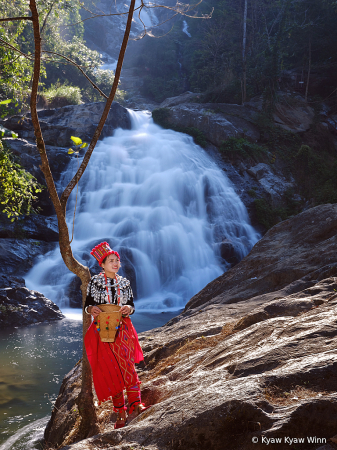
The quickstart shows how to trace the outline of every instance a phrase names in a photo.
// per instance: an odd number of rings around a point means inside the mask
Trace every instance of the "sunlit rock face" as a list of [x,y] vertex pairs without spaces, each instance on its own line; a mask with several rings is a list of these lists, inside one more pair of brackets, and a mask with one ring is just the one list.
[[[103,405],[97,409],[100,420],[100,435],[64,447],[68,450],[93,449],[99,445],[121,449],[128,445],[136,449],[147,447],[159,450],[170,448],[195,450],[201,448],[241,450],[265,449],[267,440],[272,444],[278,438],[282,444],[269,445],[273,449],[289,447],[288,437],[302,439],[306,449],[317,450],[336,434],[337,395],[337,356],[335,351],[337,343],[337,238],[336,233],[337,205],[323,205],[307,211],[271,229],[242,261],[221,277],[211,283],[190,301],[184,313],[171,320],[163,327],[141,333],[139,337],[144,352],[146,365],[139,368],[143,401],[154,406],[137,418],[132,417],[125,429],[114,431],[110,405]],[[64,439],[71,431],[73,426],[63,427],[64,413],[69,405],[73,405],[78,392],[80,365],[66,377],[45,437],[52,443],[63,444],[58,430],[62,430]],[[71,412],[72,425],[77,421]]]

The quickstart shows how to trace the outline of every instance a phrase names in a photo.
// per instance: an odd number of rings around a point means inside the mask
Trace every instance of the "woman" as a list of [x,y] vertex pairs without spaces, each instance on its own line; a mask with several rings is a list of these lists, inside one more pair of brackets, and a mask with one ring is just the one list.
[[[92,315],[94,320],[85,336],[85,345],[89,361],[92,369],[95,391],[100,402],[112,399],[117,418],[115,428],[125,427],[126,415],[126,407],[124,403],[124,388],[127,392],[129,407],[129,415],[135,410],[139,414],[147,408],[141,403],[140,384],[134,363],[143,360],[143,354],[139,344],[137,335],[129,317],[135,310],[132,291],[129,280],[117,275],[120,265],[120,257],[118,253],[112,250],[106,241],[96,246],[91,252],[102,268],[103,272],[92,277],[88,285],[85,307],[85,312]],[[121,305],[122,320],[114,343],[101,342],[98,331],[99,326],[95,320],[101,311],[99,304],[110,304]]]

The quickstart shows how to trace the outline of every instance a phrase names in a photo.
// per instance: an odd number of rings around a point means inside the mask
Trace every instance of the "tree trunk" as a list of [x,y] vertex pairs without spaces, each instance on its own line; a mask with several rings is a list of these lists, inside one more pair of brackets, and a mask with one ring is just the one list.
[[311,49],[311,39],[309,39],[309,54],[308,71],[306,87],[305,96],[305,100],[307,103],[308,97],[308,92],[310,79],[311,69],[312,54]]
[[[81,176],[86,168],[93,150],[99,138],[116,93],[127,44],[130,32],[135,4],[135,0],[131,0],[127,23],[117,65],[114,82],[112,86],[110,94],[88,150],[78,171],[63,193],[60,201],[51,171],[37,112],[37,97],[41,65],[41,37],[39,19],[39,15],[36,4],[36,0],[30,0],[30,7],[33,25],[35,50],[31,97],[31,116],[38,149],[41,159],[41,169],[44,175],[50,197],[54,206],[58,221],[60,253],[68,269],[81,278],[82,301],[84,305],[87,285],[90,279],[90,270],[74,259],[69,238],[69,231],[66,222],[66,204],[70,194],[78,182]],[[91,372],[85,349],[83,349],[82,370],[82,387],[78,402],[81,421],[78,439],[89,437],[97,432],[97,420],[96,411],[93,403],[92,382]],[[89,315],[83,313],[83,337],[91,322]]]
[[242,52],[243,60],[243,78],[242,99],[242,103],[243,105],[246,100],[246,57],[247,59],[246,52],[247,31],[247,14],[248,0],[245,0],[244,10],[243,29],[243,54]]

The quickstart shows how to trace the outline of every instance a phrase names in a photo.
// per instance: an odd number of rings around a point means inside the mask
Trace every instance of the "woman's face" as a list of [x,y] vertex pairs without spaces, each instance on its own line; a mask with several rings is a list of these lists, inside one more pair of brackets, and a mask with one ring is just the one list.
[[111,254],[106,258],[105,262],[101,265],[103,269],[107,276],[112,275],[113,275],[118,272],[118,271],[120,267],[120,262],[118,258],[115,254]]

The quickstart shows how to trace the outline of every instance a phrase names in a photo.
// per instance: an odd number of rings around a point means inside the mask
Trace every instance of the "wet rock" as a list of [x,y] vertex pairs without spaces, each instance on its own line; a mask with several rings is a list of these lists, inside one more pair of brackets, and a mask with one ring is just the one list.
[[236,249],[234,244],[228,239],[224,239],[220,244],[220,254],[223,260],[228,263],[232,266],[236,265],[240,260],[239,254]]
[[1,274],[0,277],[0,289],[8,287],[14,287],[12,288],[21,287],[25,287],[25,282],[24,278],[20,277],[15,277],[7,275]]
[[76,276],[74,276],[70,282],[67,288],[65,295],[69,300],[69,304],[70,308],[82,308],[82,299],[81,282],[80,278]]
[[12,222],[4,215],[0,215],[0,238],[21,238],[34,239],[39,241],[52,242],[58,242],[58,231],[56,218],[52,217],[47,217],[40,215],[32,215],[23,217],[16,221]]
[[23,276],[33,267],[35,260],[38,256],[47,252],[54,248],[55,244],[31,239],[0,239],[0,259],[1,263],[0,274],[7,276]]
[[[170,113],[167,119],[167,124],[182,127],[193,127],[198,129],[204,133],[208,141],[217,146],[221,146],[222,142],[231,137],[240,136],[244,135],[254,141],[258,140],[260,136],[259,132],[256,126],[252,124],[254,113],[242,106],[238,105],[214,104],[182,103],[184,104],[177,104],[169,108]],[[165,104],[172,99],[167,99]]]
[[[68,147],[71,143],[70,136],[80,137],[84,141],[91,141],[94,132],[99,121],[105,105],[104,101],[79,105],[72,105],[50,110],[43,110],[38,112],[41,128],[46,145],[61,147]],[[131,129],[131,123],[129,115],[126,109],[115,101],[112,106],[102,132],[101,139],[112,134],[116,128]],[[14,116],[3,121],[2,122],[5,127],[18,133],[20,138],[35,142],[35,137],[30,115],[30,113],[24,118],[18,116]]]
[[22,286],[18,287],[8,287],[0,289],[0,327],[17,327],[49,321],[59,320],[65,318],[57,306],[50,300],[46,298],[40,293],[36,291],[31,291],[25,287]]
[[282,198],[286,191],[293,187],[294,187],[294,183],[290,182],[286,180],[281,176],[274,174],[270,166],[264,163],[260,163],[250,168],[247,171],[251,176],[255,178],[266,193],[269,197],[273,206],[277,206],[282,203]]

